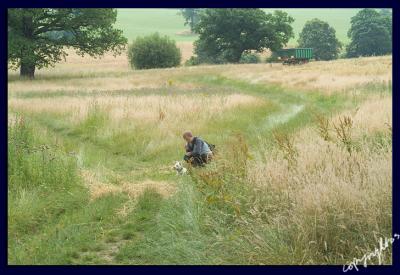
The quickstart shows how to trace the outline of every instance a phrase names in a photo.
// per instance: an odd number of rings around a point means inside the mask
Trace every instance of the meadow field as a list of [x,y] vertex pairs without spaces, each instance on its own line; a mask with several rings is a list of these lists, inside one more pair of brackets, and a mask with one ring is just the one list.
[[[35,80],[20,80],[16,72],[9,71],[8,82],[8,264],[15,264],[334,264],[343,265],[372,251],[379,245],[379,239],[392,236],[392,56],[387,56],[317,62],[296,66],[284,66],[280,64],[244,64],[185,67],[136,71],[130,69],[125,55],[115,58],[110,55],[102,59],[82,58],[72,54],[54,68],[38,70]],[[205,168],[189,170],[189,175],[178,176],[172,168],[174,161],[183,159],[184,143],[181,135],[187,129],[216,145],[217,151],[214,161]],[[392,253],[389,247],[382,255],[383,264],[391,264]],[[379,261],[374,257],[369,264],[375,264]]]
[[[124,34],[130,41],[139,36],[147,35],[154,32],[169,36],[178,42],[192,42],[197,39],[197,35],[191,35],[188,26],[184,26],[184,18],[179,13],[179,9],[118,9],[118,13],[116,26],[124,31]],[[281,9],[296,19],[292,25],[296,37],[289,42],[293,46],[297,44],[298,35],[301,31],[306,21],[316,18],[326,21],[336,30],[336,34],[339,40],[344,43],[349,43],[347,33],[350,26],[350,20],[360,9],[301,9]],[[262,9],[266,12],[273,12],[275,9]]]

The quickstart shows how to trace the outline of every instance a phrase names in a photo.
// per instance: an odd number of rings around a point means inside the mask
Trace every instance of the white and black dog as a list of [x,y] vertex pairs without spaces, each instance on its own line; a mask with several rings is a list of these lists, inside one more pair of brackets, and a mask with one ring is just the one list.
[[187,173],[187,169],[184,167],[183,166],[179,161],[176,161],[174,167],[173,165],[173,169],[175,169],[177,173],[177,175],[183,175]]

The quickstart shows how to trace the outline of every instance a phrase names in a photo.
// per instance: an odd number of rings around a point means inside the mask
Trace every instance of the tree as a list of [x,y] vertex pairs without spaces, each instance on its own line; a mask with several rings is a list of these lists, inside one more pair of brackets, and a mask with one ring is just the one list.
[[311,19],[313,20],[307,21],[300,34],[298,41],[299,47],[306,48],[313,48],[313,53],[315,58],[319,60],[329,60],[336,59],[339,53],[342,46],[340,42],[336,37],[336,32],[334,28],[330,27],[328,23],[317,19]]
[[128,52],[128,58],[132,67],[138,69],[166,68],[179,66],[181,61],[181,54],[180,50],[176,45],[175,41],[170,39],[168,36],[161,36],[157,33],[148,36],[136,38],[133,42],[129,47]]
[[291,24],[295,20],[283,11],[276,11],[272,14],[267,14],[260,9],[248,9],[228,8],[226,9],[207,9],[200,14],[200,19],[198,23],[195,27],[195,31],[199,34],[199,38],[195,43],[195,52],[201,61],[202,57],[208,60],[215,63],[228,62],[239,62],[243,52],[252,50],[260,52],[267,48],[273,50],[281,48],[285,45],[293,35]]
[[392,19],[391,15],[386,15],[386,13],[380,13],[373,9],[363,9],[351,18],[351,26],[348,32],[348,36],[351,40],[351,41],[347,48],[347,56],[349,57],[368,56],[383,55],[391,53],[392,49]]
[[128,40],[122,36],[122,31],[112,27],[116,20],[117,11],[114,9],[76,9],[24,8],[8,9],[8,59],[9,63],[12,68],[20,68],[20,76],[34,78],[35,69],[52,66],[66,57],[66,48],[74,48],[80,56],[87,54],[93,57],[102,56],[105,52],[112,51],[115,55],[120,54]]
[[201,9],[197,8],[183,8],[182,10],[181,8],[180,14],[184,17],[185,21],[185,26],[189,24],[191,32],[194,32],[195,25],[198,23],[199,19],[199,15],[201,11]]

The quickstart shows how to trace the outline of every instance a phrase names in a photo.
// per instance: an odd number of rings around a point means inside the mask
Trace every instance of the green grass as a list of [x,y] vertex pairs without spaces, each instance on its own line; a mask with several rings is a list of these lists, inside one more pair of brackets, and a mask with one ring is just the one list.
[[163,35],[167,35],[177,41],[194,41],[197,37],[194,35],[179,35],[180,32],[189,30],[188,26],[184,26],[184,18],[178,14],[179,10],[177,9],[118,9],[118,13],[116,27],[121,28],[124,32],[124,34],[130,42],[138,36],[143,36],[158,32]]
[[89,195],[80,178],[74,157],[64,151],[50,138],[41,134],[29,121],[21,120],[14,126],[9,128],[8,162],[9,166],[8,195],[8,227],[10,233],[8,247],[10,264],[67,264],[79,259],[82,250],[90,250],[97,249],[99,245],[96,240],[105,228],[112,226],[115,221],[114,209],[124,201],[124,197],[115,197],[111,196],[89,203]]
[[[312,212],[303,217],[307,222],[306,229],[294,223],[296,206],[285,189],[262,193],[252,187],[251,176],[246,168],[258,160],[270,161],[261,154],[275,151],[277,146],[271,131],[292,135],[298,130],[314,123],[313,117],[316,112],[328,116],[347,109],[353,109],[371,95],[388,96],[392,86],[376,83],[359,87],[361,92],[355,95],[343,92],[326,95],[318,91],[299,92],[276,85],[259,85],[220,76],[199,73],[178,77],[173,81],[198,84],[199,88],[191,90],[173,89],[175,93],[193,96],[216,94],[247,94],[257,97],[262,104],[248,107],[242,106],[227,110],[219,116],[212,117],[200,126],[198,131],[222,152],[218,159],[206,168],[191,171],[191,176],[176,177],[172,170],[166,173],[162,169],[176,159],[182,159],[182,142],[175,137],[161,146],[149,147],[162,139],[157,125],[140,122],[131,128],[129,122],[121,120],[119,125],[113,125],[107,110],[93,101],[86,116],[80,122],[71,122],[69,113],[55,115],[51,113],[22,113],[25,121],[9,128],[9,221],[9,263],[14,264],[267,264],[341,263],[375,246],[374,231],[379,235],[390,234],[391,228],[388,210],[391,203],[385,193],[376,197],[381,202],[376,209],[380,214],[376,224],[361,218],[355,221],[342,214],[347,210],[353,216],[366,209],[337,209],[327,207],[323,216],[317,218]],[[146,190],[137,200],[124,194],[111,194],[92,200],[79,173],[80,169],[95,171],[104,184],[119,186],[122,181],[139,182],[146,180],[167,181],[177,184],[177,192],[166,199],[153,190]],[[386,132],[362,137],[367,147],[378,155],[390,151],[391,138]],[[94,93],[79,91],[69,95],[62,91],[54,94],[36,92],[13,95],[24,99],[72,96],[79,97],[96,97]],[[125,96],[170,94],[166,88],[121,92]],[[325,248],[322,241],[316,247],[309,243],[312,238],[329,241],[329,250]],[[120,209],[129,206],[126,216],[117,215]],[[350,228],[337,230],[338,221]],[[343,238],[348,241],[343,246],[337,243]],[[385,262],[390,262],[390,252],[385,255]],[[360,237],[360,232],[366,232],[367,238]]]
[[[189,31],[188,26],[184,26],[184,20],[182,16],[178,14],[179,9],[118,9],[118,14],[116,26],[124,31],[125,36],[131,41],[136,37],[150,34],[158,31],[160,34],[167,35],[177,41],[194,41],[197,35],[178,35],[183,31]],[[348,43],[347,33],[350,26],[350,18],[356,14],[361,9],[281,9],[288,12],[296,21],[292,24],[296,37],[288,43],[293,45],[297,43],[298,34],[300,33],[306,21],[316,18],[326,21],[335,28],[338,39],[344,43]],[[273,11],[273,9],[263,9],[267,12]]]
[[[336,31],[336,35],[339,40],[344,43],[348,43],[349,41],[347,34],[350,27],[350,21],[351,17],[355,16],[360,9],[342,8],[343,9],[333,8],[328,8],[322,9],[318,8],[304,9],[297,9],[294,8],[290,9],[281,9],[286,12],[293,17],[295,21],[292,26],[296,37],[289,42],[292,44],[297,42],[298,36],[307,21],[316,18],[320,19],[329,23]],[[267,12],[269,12],[273,9],[266,9]]]

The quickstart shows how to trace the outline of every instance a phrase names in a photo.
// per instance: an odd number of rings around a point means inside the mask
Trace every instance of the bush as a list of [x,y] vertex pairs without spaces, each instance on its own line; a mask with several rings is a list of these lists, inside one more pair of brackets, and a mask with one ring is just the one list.
[[249,52],[243,52],[239,61],[239,63],[245,64],[256,63],[260,63],[260,56],[257,54]]
[[180,50],[176,45],[175,41],[166,36],[161,36],[157,33],[144,37],[139,37],[129,46],[128,53],[128,58],[132,68],[141,69],[164,68],[175,67],[180,65],[181,59],[181,54]]

